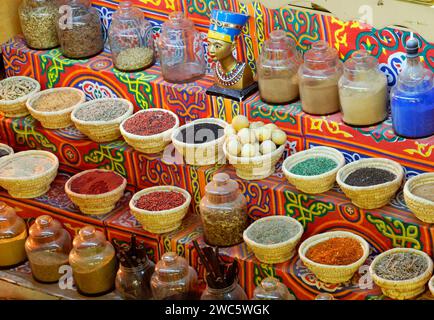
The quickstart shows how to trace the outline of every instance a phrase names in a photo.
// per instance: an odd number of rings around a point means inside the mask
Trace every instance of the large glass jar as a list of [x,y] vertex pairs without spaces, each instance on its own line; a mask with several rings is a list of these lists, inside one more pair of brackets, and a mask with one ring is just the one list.
[[121,261],[116,277],[115,284],[117,291],[123,299],[134,300],[143,300],[152,298],[152,293],[150,285],[150,281],[154,270],[154,264],[148,258],[145,263],[141,264],[136,267],[130,267],[124,266]]
[[339,111],[340,107],[339,98],[338,82],[343,72],[342,62],[340,61],[336,50],[329,47],[325,41],[320,41],[312,44],[312,48],[305,53],[304,58],[304,62],[299,69],[299,84],[301,102],[303,111],[310,114],[319,115],[331,114]]
[[243,232],[248,226],[247,203],[246,199],[239,189],[238,183],[234,180],[230,179],[229,175],[225,173],[219,173],[214,175],[212,180],[205,188],[205,194],[200,203],[200,212],[204,231],[205,241],[210,245],[225,247],[235,245],[243,242]]
[[290,102],[298,98],[299,92],[297,73],[299,67],[302,61],[299,54],[296,50],[295,44],[293,40],[287,37],[285,31],[281,30],[275,30],[270,33],[270,38],[264,43],[258,63],[258,82],[261,99],[266,102],[272,104],[282,104]]
[[158,42],[159,54],[163,77],[166,81],[174,83],[185,83],[194,81],[202,77],[205,73],[206,66],[204,56],[201,35],[196,30],[192,21],[184,17],[183,12],[174,12],[169,15],[169,20],[162,25],[161,34]]
[[65,3],[69,8],[64,16],[66,18],[60,17],[58,24],[58,35],[61,47],[62,54],[66,57],[74,59],[82,59],[91,57],[100,53],[104,48],[104,41],[101,23],[99,15],[96,9],[91,7],[89,0],[66,0]]
[[208,284],[201,296],[201,300],[249,300],[245,292],[236,280],[230,286],[225,288],[219,289],[211,288]]
[[339,94],[343,120],[347,124],[355,126],[369,126],[383,121],[387,115],[387,78],[378,68],[378,63],[377,59],[364,50],[360,50],[353,53],[351,57],[344,64],[344,73],[339,81]]
[[261,284],[255,288],[253,295],[253,300],[295,300],[295,297],[291,294],[289,292],[285,285],[273,277],[267,277],[261,281]]
[[69,262],[73,270],[73,276],[78,290],[82,295],[93,296],[102,295],[111,291],[114,289],[116,273],[116,261],[115,250],[111,243],[107,241],[104,235],[101,231],[97,231],[93,226],[86,226],[80,230],[78,235],[73,239],[73,248],[70,253],[69,258]]
[[113,14],[111,24],[108,35],[114,65],[118,70],[129,72],[142,70],[152,65],[154,61],[154,49],[152,29],[151,25],[144,17],[142,12],[137,8],[132,6],[131,2],[125,1],[119,4],[119,9]]
[[26,260],[25,243],[27,235],[26,225],[24,221],[21,217],[17,216],[15,210],[4,202],[0,202],[0,268],[9,268],[20,264]]
[[26,251],[30,264],[33,276],[37,281],[45,283],[53,283],[58,281],[62,274],[58,272],[61,266],[69,264],[68,258],[71,248],[71,238],[68,232],[62,226],[60,222],[48,215],[38,216],[35,222],[30,228],[29,235],[25,244]]
[[31,49],[43,50],[57,47],[59,44],[56,28],[59,8],[57,0],[23,0],[19,8],[19,15],[21,27],[27,44]]
[[151,278],[151,287],[154,299],[159,300],[191,300],[195,295],[197,280],[197,273],[193,268],[189,266],[186,260],[173,252],[168,252],[163,255],[161,260],[156,264],[155,271]]

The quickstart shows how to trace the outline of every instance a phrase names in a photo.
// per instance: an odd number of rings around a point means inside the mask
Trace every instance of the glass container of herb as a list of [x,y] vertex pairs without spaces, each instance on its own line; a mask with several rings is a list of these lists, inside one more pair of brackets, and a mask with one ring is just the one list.
[[273,277],[267,277],[261,281],[260,285],[255,288],[253,295],[253,300],[296,300],[294,296],[290,294],[286,286],[277,279]]
[[237,182],[229,177],[227,173],[219,173],[214,175],[212,180],[205,188],[205,194],[200,203],[200,211],[204,232],[205,240],[207,244],[224,247],[236,245],[243,242],[243,232],[248,226],[247,203],[245,196],[241,192]]
[[99,15],[96,9],[91,7],[89,0],[68,0],[64,3],[69,6],[69,12],[65,19],[60,16],[57,26],[57,30],[62,53],[65,57],[73,59],[85,59],[99,54],[104,48],[104,41],[101,23]]
[[71,238],[68,232],[62,226],[60,222],[48,215],[38,216],[35,222],[30,228],[29,232],[29,236],[26,241],[25,247],[34,279],[43,283],[56,283],[63,274],[59,273],[59,268],[64,265],[69,265],[68,256],[71,249]]
[[132,6],[131,2],[126,1],[119,3],[119,9],[113,15],[111,24],[108,35],[109,42],[112,54],[113,61],[116,68],[121,71],[129,72],[142,70],[152,65],[154,61],[154,50],[152,29],[151,25],[144,17],[142,12],[137,8]]
[[27,44],[30,48],[38,50],[44,50],[54,48],[60,45],[59,44],[56,29],[59,6],[57,0],[23,0],[19,8],[19,17],[22,30]]

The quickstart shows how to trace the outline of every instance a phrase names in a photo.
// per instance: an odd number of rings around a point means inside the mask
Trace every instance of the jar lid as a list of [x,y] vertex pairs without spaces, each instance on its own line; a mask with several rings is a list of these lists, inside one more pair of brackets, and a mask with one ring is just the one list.
[[361,71],[365,71],[373,69],[377,69],[378,61],[374,56],[370,55],[368,51],[364,50],[359,50],[354,52],[351,56],[344,64],[344,66],[345,70],[353,72]]
[[133,5],[132,2],[128,1],[124,1],[120,3],[119,2],[118,10],[113,13],[112,18],[113,21],[116,21],[116,19],[125,20],[136,19],[142,21],[140,20],[146,21],[141,10]]
[[179,31],[185,29],[189,29],[194,27],[193,22],[185,17],[184,13],[180,11],[176,11],[169,14],[169,18],[167,21],[163,23],[162,28],[162,32],[170,31]]
[[295,42],[285,34],[287,33],[283,30],[273,30],[269,35],[269,39],[266,40],[262,49],[261,56],[261,64],[268,63],[277,64],[283,61],[290,61],[295,59],[295,62],[300,62],[300,57],[298,51],[297,53]]
[[212,181],[207,184],[205,188],[205,192],[210,195],[217,196],[223,196],[230,195],[236,193],[239,189],[238,183],[235,180],[231,179],[229,175],[225,173],[218,173],[213,176]]
[[319,41],[312,44],[311,48],[305,53],[304,58],[305,67],[310,69],[317,70],[322,70],[335,67],[338,63],[339,60],[337,51],[329,46],[327,42],[323,41]]
[[21,217],[17,216],[16,212],[13,208],[9,206],[4,202],[0,202],[0,239],[5,239],[12,238],[20,234],[25,231],[26,227],[24,220]]
[[85,250],[90,248],[103,247],[106,245],[106,239],[104,235],[101,231],[96,230],[94,226],[86,226],[80,229],[78,234],[73,241],[73,245],[74,249],[79,250]]
[[155,267],[155,271],[160,281],[166,282],[179,280],[187,276],[189,266],[185,258],[179,256],[174,252],[169,252],[165,253]]
[[258,299],[277,300],[289,300],[294,299],[292,295],[290,295],[286,286],[282,284],[279,280],[273,277],[267,277],[261,281],[261,283],[254,291],[254,297]]
[[37,241],[39,240],[50,241],[57,237],[59,233],[63,228],[59,221],[55,219],[48,215],[44,215],[38,217],[33,225],[30,227],[29,232],[30,238],[31,238]]

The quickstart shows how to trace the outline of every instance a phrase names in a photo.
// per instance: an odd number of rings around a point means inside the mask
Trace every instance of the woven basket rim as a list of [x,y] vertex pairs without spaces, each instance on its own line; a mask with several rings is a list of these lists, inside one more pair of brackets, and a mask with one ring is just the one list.
[[8,151],[10,153],[7,155],[13,155],[15,153],[13,149],[13,148],[6,144],[0,143],[0,149],[4,149]]
[[434,276],[432,277],[431,277],[428,283],[429,288],[431,293],[432,293],[433,296],[434,294]]
[[[322,233],[310,237],[304,240],[300,246],[298,252],[301,260],[306,261],[310,264],[318,268],[327,269],[340,269],[344,270],[353,268],[364,263],[369,255],[370,249],[369,243],[365,239],[358,235],[354,233],[347,231],[330,231]],[[312,246],[327,240],[339,237],[350,237],[356,239],[360,244],[363,250],[363,255],[356,261],[350,264],[346,265],[330,265],[318,263],[308,258],[307,257],[304,252],[308,250]]]
[[225,141],[223,145],[223,151],[230,164],[234,165],[241,164],[256,164],[261,163],[267,161],[271,161],[275,156],[276,158],[279,154],[281,155],[277,158],[279,159],[282,155],[285,149],[286,143],[279,146],[276,150],[271,153],[263,155],[252,157],[240,157],[231,155],[227,150],[227,141]]
[[416,176],[414,176],[407,181],[404,186],[404,195],[414,201],[424,205],[425,206],[434,206],[434,201],[431,201],[425,198],[415,195],[412,191],[413,184],[421,180],[433,178],[434,180],[434,172],[426,172],[428,173],[423,173]]
[[[372,278],[379,281],[384,284],[389,286],[398,285],[406,285],[421,281],[429,275],[433,274],[433,262],[429,255],[423,251],[411,248],[394,248],[386,251],[376,256],[369,267],[369,271]],[[391,280],[385,279],[377,275],[373,267],[378,263],[380,259],[388,255],[397,252],[411,252],[422,255],[426,259],[428,263],[427,269],[420,275],[414,278],[409,279],[405,280]]]
[[10,79],[14,79],[19,80],[19,79],[26,80],[35,84],[36,86],[34,90],[23,96],[14,100],[0,100],[0,105],[9,106],[7,105],[12,105],[25,102],[32,96],[37,93],[41,91],[41,86],[39,82],[37,80],[30,77],[24,76],[12,76],[14,77],[9,77],[4,79],[0,81],[0,85],[3,82],[13,81]]
[[193,148],[197,149],[202,148],[208,148],[212,146],[217,145],[225,141],[226,136],[225,134],[221,137],[212,141],[206,142],[201,144],[187,143],[177,140],[176,137],[181,130],[188,127],[201,123],[215,123],[222,126],[224,130],[228,126],[227,122],[221,119],[215,118],[207,118],[203,119],[198,119],[178,127],[172,133],[171,137],[172,143],[176,146],[183,148]]

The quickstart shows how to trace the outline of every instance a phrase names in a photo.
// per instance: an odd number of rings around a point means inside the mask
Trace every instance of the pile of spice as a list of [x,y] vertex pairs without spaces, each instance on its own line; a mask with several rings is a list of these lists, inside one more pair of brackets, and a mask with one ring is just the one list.
[[81,95],[75,91],[65,90],[60,91],[55,91],[47,93],[41,94],[37,99],[32,102],[32,108],[38,111],[45,112],[53,112],[63,110],[72,107],[77,104],[81,101]]
[[376,185],[386,183],[392,181],[396,178],[395,174],[387,170],[375,168],[367,167],[365,168],[361,168],[356,170],[347,176],[344,182],[349,185],[354,186],[358,186],[363,187]]
[[75,117],[80,120],[85,121],[110,121],[118,118],[125,114],[128,110],[128,106],[124,103],[118,100],[105,100],[103,101],[96,101],[84,107],[82,107],[75,112]]
[[133,48],[129,48],[122,51],[117,55],[114,61],[117,69],[124,71],[130,71],[144,69],[151,65],[154,60],[154,53],[152,49],[147,47],[137,47]]
[[136,201],[135,206],[140,209],[150,211],[160,211],[173,209],[178,207],[184,204],[186,200],[183,194],[173,191],[156,191],[143,195]]
[[36,83],[24,79],[8,78],[0,82],[0,100],[15,100],[22,97],[27,95],[36,89]]
[[293,166],[290,170],[290,172],[296,175],[307,176],[311,176],[320,175],[332,170],[337,167],[337,163],[333,160],[329,158],[325,157],[314,157],[316,158],[311,158],[300,162]]
[[247,237],[253,241],[260,244],[270,245],[280,243],[288,240],[292,238],[297,235],[300,230],[299,224],[291,223],[283,223],[279,220],[266,220],[262,221],[258,220],[259,221],[251,225],[247,232]]
[[348,265],[353,263],[359,260],[363,255],[363,249],[361,245],[358,240],[351,238],[339,237],[337,238],[333,238],[319,243],[309,248],[306,254],[306,257],[311,260],[318,263],[328,265]]
[[192,144],[200,144],[216,140],[224,135],[224,128],[216,123],[208,122],[210,123],[200,123],[192,125],[182,129],[176,137],[177,140],[185,143]]
[[73,179],[70,186],[71,191],[75,193],[82,194],[96,195],[106,193],[114,190],[120,186],[123,183],[124,179],[116,173],[108,171],[97,171],[88,172],[78,177]]
[[425,272],[428,267],[428,263],[422,255],[411,252],[397,252],[386,255],[377,262],[374,268],[375,274],[384,279],[398,281],[412,279],[419,276]]
[[166,112],[156,110],[158,111],[142,112],[137,113],[126,121],[123,125],[124,130],[125,130],[129,133],[142,136],[148,136],[152,135],[159,134],[170,129],[174,127],[176,123],[176,119],[170,114]]
[[5,177],[27,177],[36,175],[41,174],[47,171],[52,168],[54,164],[54,160],[50,158],[36,155],[26,156],[16,157],[5,163],[0,169],[0,176]]
[[434,183],[428,183],[426,184],[417,186],[411,191],[412,193],[413,194],[417,196],[425,199],[430,201],[434,201]]

